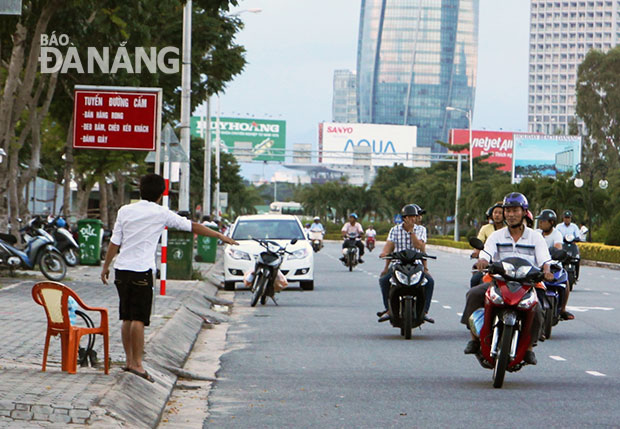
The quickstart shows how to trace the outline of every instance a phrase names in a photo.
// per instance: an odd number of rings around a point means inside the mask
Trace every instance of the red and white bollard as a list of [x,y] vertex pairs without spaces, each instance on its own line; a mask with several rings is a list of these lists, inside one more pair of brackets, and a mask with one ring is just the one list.
[[[167,226],[161,236],[161,256],[160,279],[160,295],[164,296],[166,293],[167,259],[167,247],[168,231]],[[169,187],[170,163],[165,161],[163,170],[165,183],[165,188],[163,196],[162,205],[167,208],[169,208]]]

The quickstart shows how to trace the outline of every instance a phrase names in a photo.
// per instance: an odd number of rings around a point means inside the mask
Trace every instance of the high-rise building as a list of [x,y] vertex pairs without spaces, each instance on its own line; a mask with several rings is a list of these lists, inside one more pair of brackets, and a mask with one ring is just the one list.
[[357,88],[356,74],[349,70],[335,70],[333,80],[333,94],[332,117],[332,122],[349,123],[354,123],[358,121],[357,116],[356,93],[357,95],[356,86]]
[[[359,31],[357,73],[358,79],[358,108],[359,122],[368,123],[414,125],[418,127],[418,147],[430,147],[435,151],[443,151],[442,147],[436,144],[436,140],[447,141],[450,128],[468,128],[468,121],[465,113],[473,110],[476,80],[478,36],[479,0],[362,0]],[[453,107],[460,110],[447,111],[446,107]]]
[[577,69],[589,50],[596,49],[605,52],[618,45],[620,30],[620,1],[614,0],[569,0],[531,0],[530,19],[528,131],[552,134],[557,132],[566,133],[570,122],[575,119]]

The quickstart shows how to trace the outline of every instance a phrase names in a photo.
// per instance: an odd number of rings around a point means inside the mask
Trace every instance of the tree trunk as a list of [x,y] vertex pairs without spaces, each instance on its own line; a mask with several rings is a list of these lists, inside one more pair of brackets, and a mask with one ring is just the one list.
[[73,167],[74,163],[72,143],[73,131],[73,117],[72,117],[69,124],[66,141],[65,152],[65,163],[63,185],[63,215],[67,220],[71,214],[72,207],[71,206],[71,186],[70,188]]
[[108,188],[105,177],[102,175],[99,180],[99,204],[100,218],[105,228],[109,228],[108,205]]
[[88,214],[88,205],[90,194],[94,185],[94,182],[84,177],[76,177],[77,186],[76,207],[77,212],[76,214],[78,219],[82,219],[87,218]]

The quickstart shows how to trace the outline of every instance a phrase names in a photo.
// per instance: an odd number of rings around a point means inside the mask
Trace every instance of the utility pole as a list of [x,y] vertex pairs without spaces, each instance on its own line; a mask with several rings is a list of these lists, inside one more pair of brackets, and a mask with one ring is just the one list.
[[203,216],[211,214],[211,145],[210,118],[210,97],[207,97],[205,109],[204,132],[205,133],[204,140],[204,162],[203,185],[203,200],[202,204],[203,210]]
[[[187,0],[184,7],[183,16],[182,78],[181,111],[180,140],[182,148],[189,158],[190,156],[190,125],[191,103],[191,96],[190,92],[191,86],[191,40],[192,18],[192,0]],[[189,187],[190,183],[189,178],[190,167],[188,163],[181,165],[181,172],[179,194],[179,211],[189,211]]]

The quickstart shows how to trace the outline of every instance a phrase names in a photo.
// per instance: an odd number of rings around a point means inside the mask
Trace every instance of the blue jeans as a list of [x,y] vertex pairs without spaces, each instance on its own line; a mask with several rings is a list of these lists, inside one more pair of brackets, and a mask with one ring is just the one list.
[[[389,308],[388,302],[389,298],[390,283],[390,279],[393,273],[393,268],[389,267],[388,272],[379,279],[379,283],[381,290],[385,310]],[[426,300],[424,310],[425,313],[428,313],[431,303],[433,293],[434,289],[434,280],[429,274],[424,273],[424,275],[427,280],[426,287]]]

